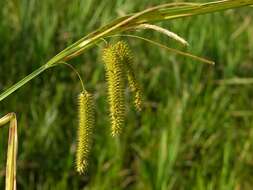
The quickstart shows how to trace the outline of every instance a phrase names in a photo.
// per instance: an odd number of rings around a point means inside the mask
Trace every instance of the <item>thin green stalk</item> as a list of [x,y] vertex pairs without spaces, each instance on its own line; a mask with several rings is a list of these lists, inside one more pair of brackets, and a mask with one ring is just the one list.
[[79,73],[76,69],[77,68],[75,68],[71,65],[65,62],[62,61],[58,63],[60,64],[58,65],[62,64],[68,67],[73,71],[74,71],[74,72],[77,76],[81,84],[81,86],[84,93],[85,90],[84,83],[82,79],[80,74]]
[[117,37],[127,37],[139,39],[145,41],[149,43],[157,46],[161,48],[174,53],[180,55],[191,58],[204,63],[212,65],[215,65],[215,62],[192,54],[185,52],[172,48],[166,46],[158,42],[148,39],[147,38],[135,35],[123,34],[118,34],[120,35],[115,35],[109,36],[106,38]]

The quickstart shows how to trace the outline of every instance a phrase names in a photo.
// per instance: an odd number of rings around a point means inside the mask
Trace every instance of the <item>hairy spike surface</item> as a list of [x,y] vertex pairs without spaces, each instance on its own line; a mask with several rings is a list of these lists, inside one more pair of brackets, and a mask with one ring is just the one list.
[[133,67],[133,58],[131,50],[126,42],[122,41],[118,41],[114,46],[114,48],[118,55],[119,59],[121,59],[125,67],[127,75],[129,85],[130,89],[134,94],[134,98],[135,98],[134,102],[135,106],[138,111],[141,111],[142,103],[142,94],[140,86],[136,78]]
[[87,91],[83,91],[85,92],[80,93],[78,99],[78,103],[79,121],[79,125],[77,135],[77,141],[76,162],[76,166],[77,172],[81,174],[85,172],[87,170],[88,164],[88,160],[90,152],[92,140],[93,131],[95,123],[95,113],[93,96],[89,93]]
[[104,63],[106,72],[106,76],[108,88],[108,96],[110,109],[111,127],[112,136],[116,136],[120,134],[124,123],[125,117],[125,97],[124,90],[125,88],[126,74],[124,65],[121,58],[120,60],[119,57],[114,45],[110,45],[104,49],[103,52],[103,58],[102,56]]

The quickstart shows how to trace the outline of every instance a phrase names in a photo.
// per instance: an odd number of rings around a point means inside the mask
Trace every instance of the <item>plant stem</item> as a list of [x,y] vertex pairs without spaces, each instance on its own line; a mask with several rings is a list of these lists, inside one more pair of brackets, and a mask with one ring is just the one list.
[[18,89],[31,80],[40,74],[48,68],[48,67],[46,64],[37,69],[27,76],[18,82],[14,85],[9,88],[0,95],[0,101],[1,101],[11,94]]

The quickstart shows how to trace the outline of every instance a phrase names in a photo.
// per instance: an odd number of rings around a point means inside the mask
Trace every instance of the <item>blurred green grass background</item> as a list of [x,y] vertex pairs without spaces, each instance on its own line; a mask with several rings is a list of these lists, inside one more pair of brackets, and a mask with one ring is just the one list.
[[[216,82],[221,79],[253,77],[253,9],[248,7],[224,12],[198,16],[160,23],[158,24],[169,29],[184,37],[191,44],[186,50],[194,54],[212,59],[216,62],[215,67],[201,64],[196,61],[166,52],[145,42],[134,39],[127,39],[135,54],[135,69],[144,92],[145,105],[142,114],[136,113],[130,101],[130,96],[128,92],[127,119],[123,135],[118,139],[113,139],[110,135],[110,124],[108,118],[108,105],[106,101],[106,86],[103,65],[101,61],[101,51],[103,44],[91,50],[70,62],[79,70],[86,85],[96,96],[96,127],[88,174],[80,177],[75,171],[75,144],[77,125],[76,98],[81,88],[76,75],[65,66],[51,69],[0,103],[0,116],[12,111],[17,112],[18,122],[19,146],[17,176],[18,189],[60,189],[82,189],[103,190],[134,189],[157,190],[178,189],[211,190],[215,189],[228,190],[252,189],[253,183],[253,89],[253,85],[222,85]],[[173,1],[151,0],[76,0],[72,1],[64,0],[53,1],[49,0],[38,1],[34,0],[0,0],[0,91],[4,90],[43,64],[54,55],[76,40],[117,17],[155,5]],[[7,126],[1,133],[0,144],[0,188],[4,189],[4,173],[8,132]],[[136,33],[164,43],[171,47],[183,49],[165,36],[149,31]]]

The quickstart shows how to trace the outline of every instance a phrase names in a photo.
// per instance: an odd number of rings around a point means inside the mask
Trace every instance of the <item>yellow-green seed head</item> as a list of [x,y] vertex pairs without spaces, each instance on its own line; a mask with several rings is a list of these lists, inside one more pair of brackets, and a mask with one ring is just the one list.
[[125,68],[121,59],[119,59],[117,52],[115,49],[113,45],[111,45],[104,49],[103,54],[103,59],[105,67],[106,72],[106,76],[108,88],[108,96],[110,109],[111,127],[111,131],[113,136],[116,136],[120,134],[125,118],[125,95],[124,93],[126,76],[125,72]]
[[135,93],[135,99],[134,103],[137,110],[138,111],[140,112],[142,109],[142,90],[141,92],[140,88],[138,88]]
[[135,106],[138,111],[141,111],[142,103],[142,94],[140,86],[136,78],[133,67],[133,58],[131,50],[128,45],[128,44],[123,41],[118,41],[114,46],[115,52],[117,52],[119,59],[122,60],[126,70],[128,81],[130,89],[134,94],[135,100],[134,99]]
[[90,152],[92,140],[93,130],[95,123],[95,114],[94,103],[92,95],[86,91],[81,93],[80,92],[78,99],[78,103],[79,125],[77,133],[77,141],[76,162],[76,168],[78,173],[83,173],[87,170],[88,164],[88,160]]

